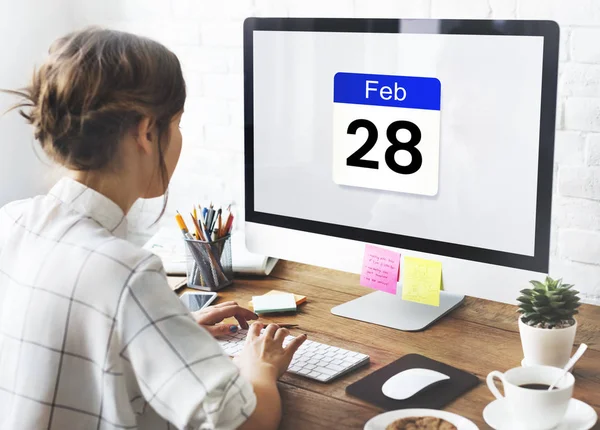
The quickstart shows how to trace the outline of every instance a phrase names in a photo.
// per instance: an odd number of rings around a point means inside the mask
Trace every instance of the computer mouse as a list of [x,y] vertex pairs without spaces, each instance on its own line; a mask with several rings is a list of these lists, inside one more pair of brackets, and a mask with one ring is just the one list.
[[390,378],[383,384],[382,389],[383,394],[388,397],[397,400],[403,400],[407,399],[433,384],[435,384],[450,379],[450,377],[440,372],[428,369],[418,368],[412,368],[400,372]]

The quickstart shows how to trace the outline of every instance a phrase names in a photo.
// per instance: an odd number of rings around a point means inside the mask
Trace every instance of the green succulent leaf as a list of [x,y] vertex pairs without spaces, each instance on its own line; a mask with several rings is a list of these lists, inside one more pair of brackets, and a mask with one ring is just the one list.
[[540,282],[535,280],[531,280],[530,282],[533,286],[534,284],[535,289],[540,289],[545,291],[546,290],[546,286]]
[[573,288],[573,284],[564,283],[562,277],[556,280],[547,275],[543,282],[533,280],[529,281],[533,288],[526,288],[520,291],[520,295],[517,300],[518,304],[518,310],[524,323],[535,326],[541,323],[543,327],[550,328],[567,321],[574,321],[573,316],[578,313],[577,309],[581,304],[578,296],[579,292]]
[[533,305],[527,304],[523,304],[518,308],[522,311],[528,313],[534,312],[534,308]]
[[517,298],[517,301],[522,303],[525,304],[531,304],[532,302],[531,298],[525,296],[521,296]]
[[565,307],[566,302],[560,302],[556,301],[558,302],[552,302],[550,303],[550,307],[554,309],[561,309],[564,305]]

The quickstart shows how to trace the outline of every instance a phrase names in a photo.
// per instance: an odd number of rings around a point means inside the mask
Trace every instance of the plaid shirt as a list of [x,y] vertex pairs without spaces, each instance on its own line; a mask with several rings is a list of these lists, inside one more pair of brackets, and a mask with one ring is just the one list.
[[160,259],[125,240],[126,220],[122,210],[108,198],[72,179],[63,178],[45,195],[9,204],[0,210],[0,429],[168,429],[232,429],[244,422],[257,405],[252,387],[207,331],[200,327],[169,287]]

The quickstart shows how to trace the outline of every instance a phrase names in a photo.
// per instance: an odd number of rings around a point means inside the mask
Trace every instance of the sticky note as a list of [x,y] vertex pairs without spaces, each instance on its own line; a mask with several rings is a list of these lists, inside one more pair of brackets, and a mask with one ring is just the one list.
[[296,303],[294,295],[289,293],[282,294],[274,294],[258,296],[253,296],[252,300],[255,313],[259,314],[279,312],[296,311]]
[[435,306],[439,306],[441,284],[442,266],[441,262],[413,257],[405,257],[403,269],[403,283],[402,298],[405,300]]
[[[302,295],[294,294],[293,293],[295,300],[297,306],[298,306],[306,302],[307,301],[307,297]],[[283,294],[291,294],[286,292],[278,290],[271,290],[264,295]],[[253,302],[251,300],[247,303],[252,311],[253,308]]]
[[399,274],[400,254],[386,249],[367,244],[365,250],[363,261],[363,265],[361,273],[360,284],[364,286],[393,294],[397,293],[396,292]]

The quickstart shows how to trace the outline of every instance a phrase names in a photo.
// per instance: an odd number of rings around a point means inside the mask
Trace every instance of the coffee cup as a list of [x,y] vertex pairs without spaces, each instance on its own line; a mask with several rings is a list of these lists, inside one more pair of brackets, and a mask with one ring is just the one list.
[[[568,373],[558,382],[553,390],[548,392],[548,388],[562,375],[563,369],[547,366],[529,366],[513,368],[503,373],[496,371],[490,372],[487,377],[487,385],[494,396],[505,403],[505,410],[510,416],[515,428],[521,428],[531,430],[549,430],[559,425],[566,413],[573,392],[574,378],[572,374]],[[498,378],[502,383],[504,391],[504,397],[495,385],[494,378]]]

